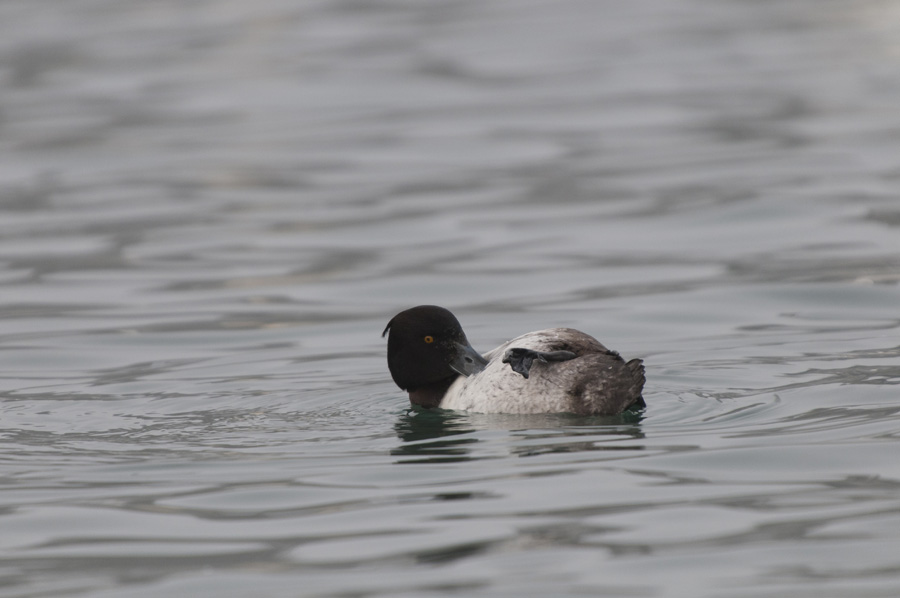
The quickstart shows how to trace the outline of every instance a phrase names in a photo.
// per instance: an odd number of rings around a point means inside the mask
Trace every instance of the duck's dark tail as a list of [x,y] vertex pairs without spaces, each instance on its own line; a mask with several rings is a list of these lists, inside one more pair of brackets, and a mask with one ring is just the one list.
[[626,366],[631,373],[634,380],[634,387],[638,396],[636,401],[633,404],[634,406],[645,407],[646,405],[641,395],[643,387],[645,383],[645,368],[641,359],[632,359],[626,363]]

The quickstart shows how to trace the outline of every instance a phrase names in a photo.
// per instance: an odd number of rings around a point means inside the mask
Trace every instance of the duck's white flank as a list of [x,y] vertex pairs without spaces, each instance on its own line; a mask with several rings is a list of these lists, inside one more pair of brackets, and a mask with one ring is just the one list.
[[505,353],[510,347],[524,348],[539,351],[552,351],[558,348],[561,339],[568,338],[574,333],[588,337],[580,332],[565,328],[554,328],[527,333],[507,342],[483,355],[489,362],[484,370],[472,376],[459,378],[449,387],[440,404],[440,408],[484,413],[528,414],[566,412],[573,411],[571,388],[567,378],[578,365],[578,358],[563,363],[550,363],[534,362],[531,375],[527,379],[512,370],[509,365],[501,362]]

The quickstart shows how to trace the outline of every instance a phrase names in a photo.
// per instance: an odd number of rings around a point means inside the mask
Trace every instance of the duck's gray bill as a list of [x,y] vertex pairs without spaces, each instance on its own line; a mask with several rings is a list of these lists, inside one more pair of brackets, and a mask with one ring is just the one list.
[[450,368],[461,375],[468,376],[475,374],[483,370],[488,362],[485,358],[480,355],[474,348],[467,344],[457,343],[456,346],[458,350],[456,357],[450,364]]

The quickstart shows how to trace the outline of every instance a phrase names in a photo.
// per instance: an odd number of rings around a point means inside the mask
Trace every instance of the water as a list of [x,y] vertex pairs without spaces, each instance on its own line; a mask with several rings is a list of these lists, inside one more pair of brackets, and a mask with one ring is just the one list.
[[[11,597],[488,596],[895,597],[900,591],[900,234],[900,10],[884,0],[557,2],[151,2],[18,0],[0,4],[0,593]],[[394,312],[426,301],[454,309],[475,346],[484,351],[524,331],[551,326],[577,326],[647,366],[646,410],[638,415],[595,419],[414,413],[386,372],[381,331]]]

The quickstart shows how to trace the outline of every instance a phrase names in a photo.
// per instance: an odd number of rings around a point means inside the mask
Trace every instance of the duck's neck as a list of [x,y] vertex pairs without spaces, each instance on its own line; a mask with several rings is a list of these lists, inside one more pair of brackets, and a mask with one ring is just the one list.
[[410,401],[412,404],[426,408],[435,408],[439,406],[447,390],[450,386],[459,376],[455,375],[431,384],[412,389],[408,391]]

